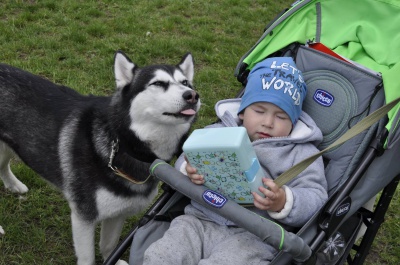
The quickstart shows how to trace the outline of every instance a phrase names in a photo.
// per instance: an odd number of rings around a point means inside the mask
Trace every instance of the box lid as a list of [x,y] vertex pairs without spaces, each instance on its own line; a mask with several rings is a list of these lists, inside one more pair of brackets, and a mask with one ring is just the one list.
[[200,129],[194,130],[190,136],[186,141],[183,146],[183,150],[186,152],[194,149],[198,151],[207,150],[211,147],[219,149],[224,148],[233,148],[242,146],[244,141],[248,138],[246,129],[243,127],[223,127],[221,128],[210,128]]

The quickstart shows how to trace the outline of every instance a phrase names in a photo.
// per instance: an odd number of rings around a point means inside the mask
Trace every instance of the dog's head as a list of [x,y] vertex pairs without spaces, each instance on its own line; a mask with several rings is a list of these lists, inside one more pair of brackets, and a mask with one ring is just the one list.
[[180,137],[188,131],[195,118],[200,106],[200,101],[198,93],[193,88],[194,66],[193,58],[190,53],[186,54],[177,65],[152,65],[144,67],[139,67],[132,62],[123,52],[117,52],[115,56],[115,62],[114,67],[117,90],[113,98],[113,105],[120,104],[124,105],[130,120],[130,128],[141,140],[152,140],[152,134],[165,134],[166,130],[171,130]]

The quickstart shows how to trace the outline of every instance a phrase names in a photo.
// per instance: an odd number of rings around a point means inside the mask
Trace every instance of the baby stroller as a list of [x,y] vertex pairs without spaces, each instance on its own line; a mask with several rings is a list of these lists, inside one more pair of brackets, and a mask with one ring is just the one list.
[[[158,160],[151,165],[151,173],[163,181],[163,193],[147,212],[128,236],[119,245],[104,264],[114,264],[130,246],[130,264],[141,264],[142,254],[148,246],[163,235],[171,219],[182,213],[183,207],[192,199],[215,211],[258,236],[281,251],[270,264],[345,264],[363,264],[395,191],[400,178],[400,164],[398,160],[400,148],[400,107],[397,103],[384,117],[339,146],[335,146],[322,154],[326,167],[326,175],[329,187],[329,199],[325,206],[298,231],[285,232],[280,225],[256,216],[230,200],[221,208],[213,208],[203,202],[202,197],[204,187],[193,184],[179,172],[165,162]],[[354,0],[310,0],[296,2],[267,26],[261,38],[240,60],[235,71],[235,76],[244,85],[250,69],[258,62],[268,57],[291,56],[302,71],[308,87],[307,97],[302,108],[315,120],[323,133],[324,139],[319,148],[323,150],[339,139],[348,131],[385,104],[400,97],[400,88],[397,75],[400,71],[400,1]],[[381,190],[382,192],[374,212],[362,206],[376,196]],[[363,223],[367,228],[361,242],[356,244],[356,237]]]

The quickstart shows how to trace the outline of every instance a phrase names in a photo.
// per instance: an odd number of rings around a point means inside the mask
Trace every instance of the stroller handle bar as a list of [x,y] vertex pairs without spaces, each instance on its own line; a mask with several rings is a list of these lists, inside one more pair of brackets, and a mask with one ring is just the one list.
[[301,238],[294,234],[285,230],[282,226],[268,219],[262,217],[254,213],[234,202],[229,200],[221,207],[217,208],[206,202],[203,198],[203,194],[208,190],[205,186],[192,183],[189,178],[163,160],[157,159],[152,164],[150,168],[151,175],[152,175],[186,196],[207,208],[234,222],[238,226],[243,228],[257,236],[262,240],[277,249],[289,253],[298,262],[303,262],[310,258],[312,251],[310,247]]

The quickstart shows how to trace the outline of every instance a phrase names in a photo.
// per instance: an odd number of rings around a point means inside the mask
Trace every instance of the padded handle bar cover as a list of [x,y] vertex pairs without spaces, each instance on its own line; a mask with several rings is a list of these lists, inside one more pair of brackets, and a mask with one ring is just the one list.
[[232,221],[238,226],[243,228],[257,236],[270,245],[277,249],[291,254],[296,261],[302,262],[306,261],[312,254],[311,248],[301,238],[294,234],[285,230],[278,224],[272,221],[262,217],[254,213],[234,202],[229,200],[221,207],[217,208],[206,202],[203,198],[203,193],[208,190],[205,186],[192,183],[189,178],[163,160],[157,159],[152,164],[150,170],[152,175],[186,196],[207,208]]

